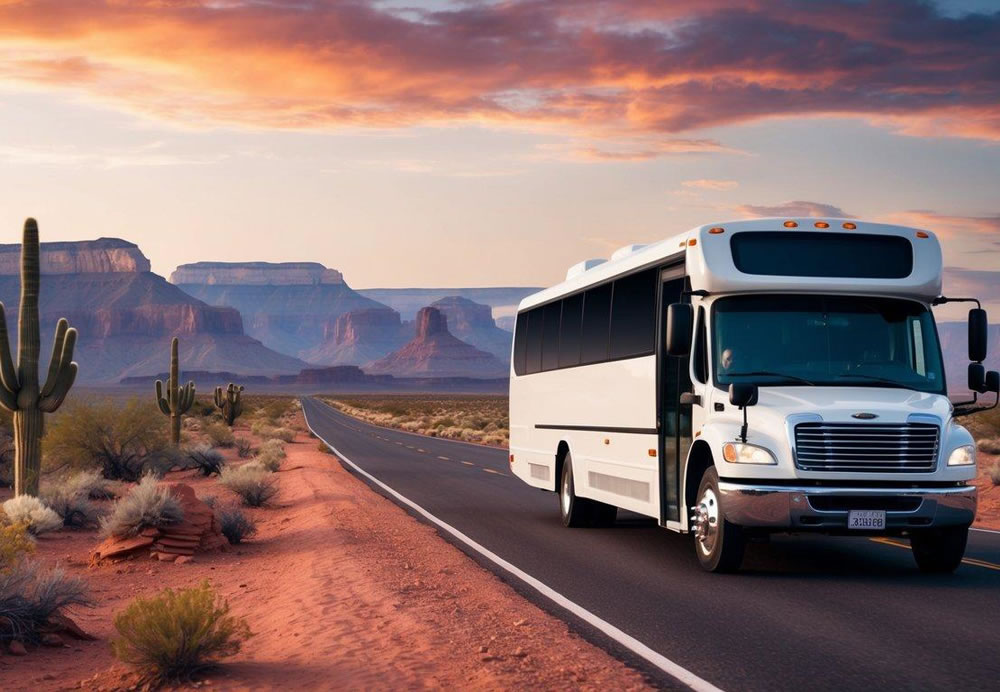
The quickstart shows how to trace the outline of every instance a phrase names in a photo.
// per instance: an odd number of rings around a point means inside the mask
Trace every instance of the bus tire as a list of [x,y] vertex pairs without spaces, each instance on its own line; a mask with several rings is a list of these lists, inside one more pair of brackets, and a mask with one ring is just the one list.
[[592,522],[592,509],[589,501],[585,498],[576,497],[571,455],[567,452],[562,465],[559,494],[560,511],[562,522],[564,526],[573,528],[590,526]]
[[960,526],[913,531],[910,537],[912,552],[918,567],[923,573],[953,573],[959,566],[964,556],[969,532],[969,528]]
[[741,526],[726,521],[720,502],[721,496],[716,468],[712,466],[705,470],[698,488],[696,503],[691,509],[692,513],[691,530],[694,537],[695,551],[702,569],[712,572],[734,572],[739,569],[743,559],[746,540]]

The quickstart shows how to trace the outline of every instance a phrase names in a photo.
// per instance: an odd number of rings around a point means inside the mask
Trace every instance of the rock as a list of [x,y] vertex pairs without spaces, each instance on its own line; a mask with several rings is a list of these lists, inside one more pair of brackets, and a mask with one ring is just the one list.
[[88,633],[79,627],[72,619],[65,615],[61,614],[55,614],[50,616],[44,629],[59,634],[83,641],[95,641],[96,637]]
[[17,640],[13,640],[8,643],[8,653],[13,656],[23,656],[27,655],[27,651],[23,643]]
[[121,538],[112,536],[104,540],[91,554],[91,564],[96,565],[108,561],[122,560],[144,552],[154,543],[154,535],[141,535]]
[[478,649],[478,653],[482,654],[487,653],[488,649],[488,647],[484,645],[481,645]]
[[169,279],[175,284],[194,284],[240,286],[283,286],[298,285],[313,286],[323,284],[344,284],[343,275],[337,270],[328,268],[317,262],[219,262],[203,261],[178,266]]
[[195,560],[193,556],[181,555],[175,560],[175,564],[188,564],[194,562]]
[[513,334],[498,327],[493,319],[491,307],[459,296],[449,296],[434,302],[429,306],[440,310],[446,317],[449,330],[457,338],[482,350],[492,354],[505,363],[509,363]]
[[[40,243],[40,272],[45,275],[87,273],[134,273],[150,271],[150,263],[136,244],[120,239],[107,237],[89,241],[73,241]],[[20,275],[20,244],[2,244],[0,248],[0,275]]]
[[42,635],[41,640],[42,644],[49,647],[60,647],[64,646],[64,641],[57,633],[47,633]]
[[386,308],[368,308],[342,313],[324,327],[322,344],[304,353],[302,357],[310,362],[332,365],[350,364],[359,365],[381,358],[404,345],[409,340],[397,311]]

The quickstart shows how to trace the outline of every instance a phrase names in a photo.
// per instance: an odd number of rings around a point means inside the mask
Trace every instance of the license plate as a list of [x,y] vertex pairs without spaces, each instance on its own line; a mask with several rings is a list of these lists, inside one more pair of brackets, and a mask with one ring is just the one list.
[[885,529],[886,523],[886,512],[883,510],[849,510],[847,528],[857,530],[881,530]]

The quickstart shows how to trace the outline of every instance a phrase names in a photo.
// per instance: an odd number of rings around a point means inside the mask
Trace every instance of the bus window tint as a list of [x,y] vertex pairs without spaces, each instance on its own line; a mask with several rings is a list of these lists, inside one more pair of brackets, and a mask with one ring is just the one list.
[[563,302],[558,363],[559,367],[568,367],[580,364],[580,341],[582,321],[583,303],[584,295],[581,293],[564,299]]
[[656,270],[648,270],[616,280],[614,284],[613,304],[611,314],[611,358],[616,359],[652,353],[654,348],[656,315],[655,300],[656,280],[657,274]]
[[581,363],[594,363],[607,360],[608,353],[609,330],[612,284],[605,284],[587,290],[585,294],[581,343]]
[[515,374],[522,375],[526,373],[525,362],[526,350],[527,322],[528,312],[523,312],[517,315],[515,330],[513,358],[513,363]]
[[541,370],[551,370],[558,367],[559,344],[560,332],[561,300],[547,305],[543,308],[544,313]]
[[528,314],[528,320],[526,342],[526,365],[525,372],[529,374],[539,372],[541,368],[542,340],[543,328],[544,323],[542,310],[537,308],[532,310]]

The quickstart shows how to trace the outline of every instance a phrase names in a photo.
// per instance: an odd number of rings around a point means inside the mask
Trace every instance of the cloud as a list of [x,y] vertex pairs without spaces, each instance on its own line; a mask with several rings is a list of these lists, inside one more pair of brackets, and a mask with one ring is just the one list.
[[697,129],[775,117],[828,116],[860,117],[915,137],[945,135],[1000,140],[1000,88],[996,68],[996,46],[1000,41],[1000,14],[943,16],[934,4],[889,0],[858,5],[854,0],[781,1],[747,0],[563,0],[510,0],[500,3],[434,3],[438,10],[356,0],[334,2],[149,0],[4,0],[0,2],[0,84],[71,92],[83,98],[187,126],[310,129],[356,126],[392,128],[457,122],[540,129],[599,140],[614,136],[638,138],[648,146],[620,149],[595,144],[578,152],[581,158],[596,160],[647,160],[675,152],[658,141]]
[[890,214],[886,217],[887,221],[901,225],[918,227],[933,231],[940,236],[948,238],[994,235],[1000,237],[1000,215],[976,216],[950,215],[931,210],[911,210]]
[[161,142],[152,142],[147,144],[125,149],[110,149],[86,150],[73,146],[20,146],[0,145],[0,162],[9,164],[41,166],[110,169],[138,167],[155,167],[189,165],[204,165],[218,163],[226,159],[227,155],[199,156],[186,156],[159,151],[163,146]]
[[727,180],[700,179],[694,180],[686,180],[681,183],[683,187],[719,191],[732,189],[738,187],[739,183],[737,181]]
[[758,205],[741,205],[735,209],[741,215],[751,217],[814,217],[837,218],[854,218],[854,216],[847,213],[837,206],[823,203],[808,201],[789,201],[774,206]]

